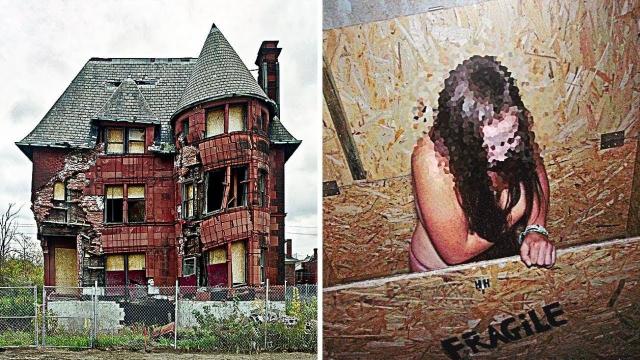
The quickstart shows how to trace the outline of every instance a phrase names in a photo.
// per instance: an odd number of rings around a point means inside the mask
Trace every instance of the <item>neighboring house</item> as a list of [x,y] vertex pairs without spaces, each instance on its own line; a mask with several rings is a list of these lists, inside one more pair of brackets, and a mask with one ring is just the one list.
[[285,242],[286,246],[285,261],[285,276],[286,284],[292,286],[296,284],[296,270],[300,265],[300,260],[292,256],[292,239],[286,239]]
[[318,260],[317,251],[317,247],[314,251],[313,256],[308,256],[304,259],[300,261],[300,267],[296,271],[296,284],[317,284],[317,272],[318,266],[317,264]]
[[32,206],[44,255],[46,285],[71,286],[104,285],[145,284],[152,279],[156,285],[173,285],[177,277],[185,285],[231,286],[261,284],[266,278],[273,284],[283,284],[285,279],[284,196],[284,165],[300,144],[279,121],[279,70],[277,41],[264,41],[257,54],[258,80],[254,78],[218,28],[213,24],[198,58],[91,58],[33,131],[16,144],[33,163]]

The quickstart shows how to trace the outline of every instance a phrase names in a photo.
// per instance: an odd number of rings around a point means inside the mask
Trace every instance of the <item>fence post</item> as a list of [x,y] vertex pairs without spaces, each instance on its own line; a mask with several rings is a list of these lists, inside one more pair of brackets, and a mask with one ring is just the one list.
[[284,297],[285,307],[286,309],[287,297],[287,282],[285,279],[284,284]]
[[38,309],[37,302],[37,286],[33,286],[34,306],[34,339],[35,343],[34,344],[37,349],[38,346],[38,336],[37,317],[37,313]]
[[92,330],[91,348],[93,348],[95,343],[97,342],[97,296],[98,298],[97,289],[97,280],[94,281],[93,298],[93,319],[92,324],[93,332]]
[[265,316],[264,320],[265,324],[264,339],[264,349],[262,350],[266,351],[267,349],[267,331],[268,319],[269,315],[268,313],[269,293],[269,280],[267,277],[266,281],[265,302]]
[[179,301],[179,292],[178,279],[176,279],[175,286],[175,304],[174,309],[175,307],[174,322],[174,342],[173,346],[175,350],[177,347],[177,339],[178,321],[178,317],[179,311],[178,313]]
[[42,346],[43,351],[46,345],[46,286],[43,285],[42,296]]

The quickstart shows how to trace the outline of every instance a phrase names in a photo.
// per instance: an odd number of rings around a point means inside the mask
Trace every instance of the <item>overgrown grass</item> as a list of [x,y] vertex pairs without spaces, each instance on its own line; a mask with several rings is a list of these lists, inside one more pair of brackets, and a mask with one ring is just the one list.
[[34,344],[34,332],[20,331],[4,331],[0,333],[0,347],[17,346],[28,346]]

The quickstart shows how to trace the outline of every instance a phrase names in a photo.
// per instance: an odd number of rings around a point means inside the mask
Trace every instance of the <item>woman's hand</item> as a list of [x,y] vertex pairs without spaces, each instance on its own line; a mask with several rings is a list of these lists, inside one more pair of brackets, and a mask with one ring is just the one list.
[[541,267],[550,267],[554,265],[556,258],[556,250],[554,245],[550,242],[546,236],[535,232],[530,232],[525,237],[520,249],[521,260],[529,267],[533,265]]

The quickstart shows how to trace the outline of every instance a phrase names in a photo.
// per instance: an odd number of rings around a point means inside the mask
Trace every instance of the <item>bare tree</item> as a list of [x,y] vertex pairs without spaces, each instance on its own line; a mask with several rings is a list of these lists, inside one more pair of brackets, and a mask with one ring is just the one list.
[[14,203],[9,203],[9,204],[5,212],[0,215],[0,284],[4,284],[3,271],[5,263],[11,254],[13,244],[19,236],[17,218],[21,208],[16,209]]

